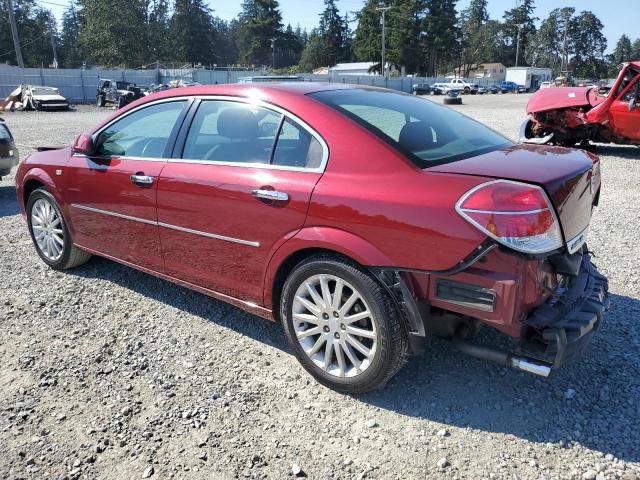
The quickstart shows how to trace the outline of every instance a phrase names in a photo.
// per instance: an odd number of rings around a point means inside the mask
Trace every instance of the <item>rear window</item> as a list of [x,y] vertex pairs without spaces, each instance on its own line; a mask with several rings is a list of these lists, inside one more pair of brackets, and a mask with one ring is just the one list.
[[308,95],[313,98],[341,112],[402,152],[420,168],[426,168],[475,156],[512,145],[511,141],[483,125],[451,109],[440,106],[428,100],[397,92],[369,89],[351,89],[318,92]]
[[0,140],[11,140],[12,138],[10,133],[8,129],[4,124],[0,123]]

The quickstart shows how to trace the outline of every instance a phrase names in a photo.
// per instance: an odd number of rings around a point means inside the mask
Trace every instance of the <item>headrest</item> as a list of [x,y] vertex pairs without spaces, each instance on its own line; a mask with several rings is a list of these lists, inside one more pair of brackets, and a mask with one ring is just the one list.
[[423,151],[435,147],[433,139],[433,133],[429,124],[428,123],[421,121],[406,123],[401,130],[399,137],[399,143],[406,149],[413,152],[418,151]]
[[217,125],[217,129],[219,134],[228,138],[234,139],[253,140],[257,139],[259,132],[258,122],[254,114],[246,108],[242,107],[233,107],[222,110],[218,116]]

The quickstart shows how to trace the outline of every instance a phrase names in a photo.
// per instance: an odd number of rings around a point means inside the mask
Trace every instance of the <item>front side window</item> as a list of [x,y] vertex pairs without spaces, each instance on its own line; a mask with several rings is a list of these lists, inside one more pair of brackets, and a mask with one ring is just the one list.
[[175,124],[186,104],[186,100],[181,100],[153,105],[136,111],[113,123],[99,134],[96,144],[96,154],[100,156],[122,156],[144,158],[162,158],[170,136]]
[[206,100],[201,103],[193,119],[184,147],[182,158],[189,160],[201,160],[215,162],[247,164],[259,164],[298,168],[317,168],[322,164],[323,150],[318,140],[306,130],[291,120],[279,113],[264,107],[239,102],[218,100]]
[[420,168],[426,168],[467,158],[503,148],[512,145],[511,141],[483,125],[451,109],[437,105],[433,102],[403,93],[369,89],[345,89],[312,93],[309,96],[331,107],[355,121],[402,152]]

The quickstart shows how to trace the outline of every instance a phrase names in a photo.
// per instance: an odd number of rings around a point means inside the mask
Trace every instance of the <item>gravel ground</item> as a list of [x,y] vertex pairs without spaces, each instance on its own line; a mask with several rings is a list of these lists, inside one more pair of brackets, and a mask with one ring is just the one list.
[[[97,257],[77,270],[61,273],[49,269],[37,258],[16,203],[12,176],[0,182],[0,373],[0,478],[66,479],[189,478],[386,478],[640,479],[640,292],[639,261],[640,148],[601,146],[604,188],[589,238],[600,268],[609,278],[613,306],[585,358],[545,380],[455,353],[446,342],[436,340],[424,358],[414,358],[383,390],[356,398],[340,395],[317,385],[302,369],[288,350],[279,327],[212,299]],[[67,142],[111,112],[80,106],[75,113],[3,113],[25,155],[29,145]],[[527,95],[464,97],[465,105],[456,108],[515,139],[523,114]],[[486,330],[483,340],[500,344],[502,337]]]

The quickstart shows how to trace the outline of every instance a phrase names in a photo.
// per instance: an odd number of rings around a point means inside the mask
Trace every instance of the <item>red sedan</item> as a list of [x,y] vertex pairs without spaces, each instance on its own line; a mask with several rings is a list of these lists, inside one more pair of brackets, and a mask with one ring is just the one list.
[[[359,393],[381,386],[401,368],[410,353],[420,353],[430,335],[452,338],[454,345],[467,353],[544,376],[583,349],[600,324],[607,305],[607,281],[592,266],[585,242],[592,212],[600,191],[599,159],[590,153],[556,147],[515,145],[503,136],[456,112],[423,99],[387,90],[328,84],[290,84],[203,86],[165,91],[134,102],[68,147],[38,151],[21,163],[16,178],[18,197],[39,257],[55,270],[77,267],[96,254],[199,291],[263,317],[280,322],[299,362],[320,382],[342,392]],[[517,349],[507,352],[474,345],[470,340],[482,325],[488,325],[517,340]]]

